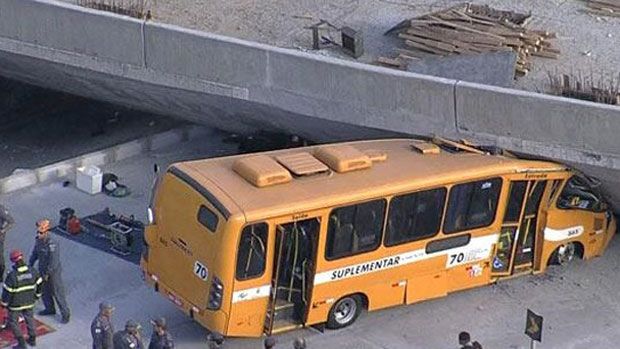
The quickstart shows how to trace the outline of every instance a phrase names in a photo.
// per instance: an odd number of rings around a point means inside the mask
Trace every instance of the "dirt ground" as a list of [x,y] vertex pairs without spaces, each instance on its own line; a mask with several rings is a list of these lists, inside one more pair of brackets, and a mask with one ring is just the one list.
[[[393,43],[382,33],[403,20],[464,2],[459,0],[266,0],[259,1],[242,0],[151,0],[153,20],[288,48],[310,50],[312,45],[311,31],[304,28],[325,19],[337,27],[348,26],[363,32],[366,54],[359,59],[364,62],[373,62],[378,56],[392,51]],[[516,82],[516,87],[534,91],[543,89],[548,80],[548,72],[579,73],[585,76],[618,75],[620,63],[620,18],[595,16],[581,12],[585,7],[585,2],[580,0],[481,0],[474,3],[488,4],[496,8],[526,13],[531,11],[533,18],[528,27],[556,32],[558,36],[556,43],[563,53],[558,60],[533,57],[533,71]],[[336,49],[326,49],[316,53],[350,59]],[[77,0],[62,0],[73,3]]]

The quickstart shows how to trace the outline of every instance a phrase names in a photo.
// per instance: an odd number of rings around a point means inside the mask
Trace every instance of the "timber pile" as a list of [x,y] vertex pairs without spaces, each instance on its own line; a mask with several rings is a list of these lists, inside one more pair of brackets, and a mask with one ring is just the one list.
[[620,73],[617,78],[609,77],[602,77],[597,81],[591,76],[587,77],[564,74],[553,74],[549,73],[549,88],[548,92],[555,95],[589,101],[614,105],[620,105]]
[[423,58],[429,55],[435,55],[444,56],[458,54],[476,54],[501,51],[513,51],[517,53],[516,74],[520,76],[527,74],[531,68],[530,56],[535,56],[555,59],[559,57],[560,51],[552,45],[550,40],[556,37],[555,34],[542,30],[531,30],[524,27],[532,15],[498,10],[490,7],[466,3],[437,12],[406,20],[389,30],[386,34],[397,34],[403,41],[405,47],[396,49],[396,58],[381,57],[376,61],[381,64],[402,69],[406,67],[408,60]]
[[620,17],[620,0],[590,0],[586,3],[588,8],[584,11],[594,15],[603,16]]

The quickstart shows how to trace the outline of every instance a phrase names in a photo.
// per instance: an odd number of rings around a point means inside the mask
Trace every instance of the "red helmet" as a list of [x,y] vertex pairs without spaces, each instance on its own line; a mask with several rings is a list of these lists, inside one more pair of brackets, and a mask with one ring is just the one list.
[[14,263],[23,258],[23,254],[21,250],[19,250],[15,249],[10,252],[10,261]]

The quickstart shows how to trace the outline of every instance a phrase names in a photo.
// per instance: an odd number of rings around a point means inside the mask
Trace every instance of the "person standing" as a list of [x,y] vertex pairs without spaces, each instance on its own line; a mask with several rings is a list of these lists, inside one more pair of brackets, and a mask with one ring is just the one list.
[[44,219],[37,222],[37,236],[35,246],[29,260],[29,265],[33,266],[36,261],[38,261],[39,270],[43,278],[43,302],[45,306],[44,310],[38,313],[40,315],[56,315],[55,302],[58,306],[62,316],[61,322],[65,324],[69,322],[70,318],[70,311],[66,299],[64,286],[62,282],[59,245],[50,235],[51,224],[49,220]]
[[166,319],[162,317],[151,321],[153,327],[153,331],[148,349],[174,349],[174,344],[173,339],[167,329]]
[[0,261],[0,282],[4,280],[5,268],[5,262],[4,258],[5,252],[5,245],[6,235],[10,229],[14,226],[15,223],[13,218],[10,214],[6,207],[0,204],[0,254],[1,252]]
[[[10,254],[10,259],[13,264],[13,270],[8,274],[3,287],[2,299],[1,305],[8,308],[9,326],[18,342],[13,348],[26,348],[26,342],[32,346],[36,346],[36,326],[33,314],[33,309],[36,301],[41,295],[43,281],[36,269],[28,267],[23,259],[23,253],[19,250],[13,250]],[[28,341],[24,339],[18,320],[22,315],[27,325],[28,337]]]
[[93,349],[113,349],[114,347],[113,341],[114,329],[112,322],[112,316],[114,308],[110,303],[106,302],[99,303],[99,312],[92,322],[91,325],[91,335],[93,339]]
[[114,334],[113,341],[114,345],[114,349],[145,349],[141,336],[139,332],[139,325],[136,321],[132,320],[127,320],[124,331],[119,331]]
[[459,341],[460,349],[482,349],[482,346],[476,341],[475,340],[472,344],[470,333],[464,331],[459,333],[458,339]]

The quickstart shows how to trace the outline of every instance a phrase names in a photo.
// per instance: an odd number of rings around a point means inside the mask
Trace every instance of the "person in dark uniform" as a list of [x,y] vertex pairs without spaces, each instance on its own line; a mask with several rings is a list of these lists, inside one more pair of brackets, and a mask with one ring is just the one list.
[[482,347],[476,340],[472,343],[470,334],[468,332],[462,331],[464,332],[460,332],[458,337],[459,341],[460,349],[482,349]]
[[114,345],[114,349],[145,349],[141,336],[139,332],[139,325],[136,321],[132,320],[128,320],[123,331],[119,331],[114,334],[113,341]]
[[36,269],[28,267],[23,259],[23,253],[19,250],[13,250],[10,254],[10,259],[13,264],[13,270],[8,274],[3,287],[2,299],[1,305],[8,308],[9,318],[9,326],[18,342],[13,348],[26,348],[26,341],[22,333],[18,319],[21,314],[26,322],[29,337],[27,343],[32,346],[36,346],[36,326],[33,314],[33,309],[36,301],[41,295],[43,281]]
[[51,224],[49,220],[44,219],[37,222],[37,239],[32,253],[29,260],[29,265],[33,266],[36,261],[38,261],[39,270],[44,280],[43,287],[43,301],[46,308],[38,314],[40,315],[56,315],[55,302],[58,306],[62,316],[61,322],[67,324],[70,319],[70,311],[65,296],[65,291],[61,275],[62,270],[60,260],[60,252],[58,243],[50,236],[50,232]]
[[270,349],[274,348],[276,344],[276,339],[270,336],[264,340],[264,348],[266,349]]
[[162,317],[151,321],[153,327],[153,331],[148,349],[174,349],[174,344],[173,339],[167,329],[166,319]]
[[4,258],[5,252],[5,243],[6,235],[10,229],[14,226],[15,222],[6,207],[0,204],[0,251],[1,255],[0,258],[0,281],[4,280],[5,266],[5,262]]
[[114,349],[113,339],[114,329],[112,322],[112,316],[114,308],[110,303],[106,302],[99,303],[99,312],[92,322],[91,325],[91,335],[93,339],[93,349]]

